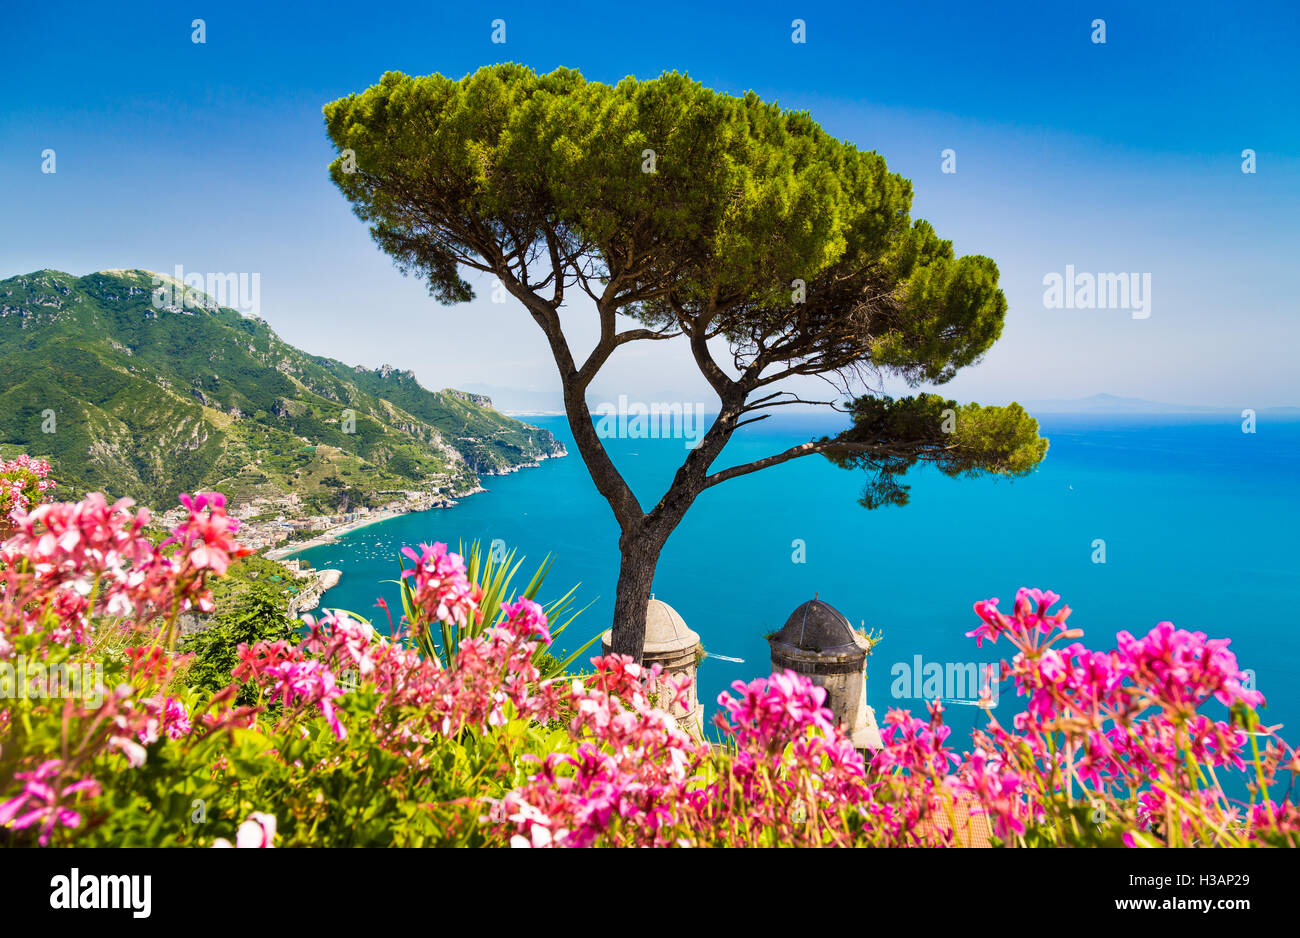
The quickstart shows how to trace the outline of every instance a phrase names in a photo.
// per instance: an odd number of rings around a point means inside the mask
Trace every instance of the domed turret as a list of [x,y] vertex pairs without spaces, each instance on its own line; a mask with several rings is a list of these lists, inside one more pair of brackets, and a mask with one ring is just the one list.
[[[703,709],[698,697],[697,657],[701,648],[701,637],[687,626],[682,616],[667,603],[652,597],[648,602],[642,663],[647,667],[660,664],[664,675],[687,673],[692,681],[686,706],[675,702],[670,692],[660,691],[656,698],[656,704],[674,716],[683,729],[699,738],[703,739]],[[606,631],[602,636],[602,653],[608,655],[612,648],[612,631]]]
[[847,618],[832,606],[815,596],[794,609],[781,630],[769,637],[773,672],[788,670],[804,675],[827,692],[826,706],[857,748],[877,750],[883,747],[873,710],[866,704],[866,660],[872,647],[865,635],[853,628]]
[[644,649],[646,653],[655,655],[679,652],[700,644],[700,636],[688,627],[679,613],[668,604],[653,597],[648,601]]
[[858,650],[866,651],[869,647],[864,637],[854,630],[846,617],[828,603],[815,598],[798,606],[790,616],[785,625],[772,639],[802,650],[825,653],[842,653],[851,654]]

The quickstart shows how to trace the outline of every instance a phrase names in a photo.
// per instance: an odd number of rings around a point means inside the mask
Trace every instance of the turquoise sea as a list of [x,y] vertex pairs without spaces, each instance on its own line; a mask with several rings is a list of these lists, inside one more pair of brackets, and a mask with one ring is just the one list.
[[[1300,421],[1260,420],[1256,434],[1243,434],[1239,417],[1219,416],[1040,416],[1052,449],[1036,474],[1013,482],[947,478],[932,470],[913,471],[911,505],[867,512],[856,503],[864,478],[813,456],[727,482],[704,493],[669,542],[656,573],[655,595],[675,606],[713,654],[743,659],[743,664],[710,657],[701,666],[701,697],[709,703],[733,681],[771,672],[764,634],[780,627],[798,604],[817,593],[856,623],[884,634],[868,662],[868,696],[879,717],[892,705],[924,710],[920,696],[936,696],[912,678],[917,666],[993,662],[1010,650],[1003,643],[978,649],[962,634],[974,627],[973,602],[996,595],[1008,609],[1020,585],[1054,589],[1076,611],[1070,620],[1091,647],[1112,648],[1118,630],[1142,634],[1160,621],[1233,639],[1233,648],[1269,701],[1264,722],[1285,724],[1283,736],[1300,737],[1300,637],[1290,612],[1300,585]],[[393,518],[299,555],[315,565],[344,571],[323,604],[385,619],[373,602],[381,594],[398,610],[394,586],[397,550],[404,544],[502,539],[526,555],[528,571],[549,552],[556,558],[543,600],[580,582],[579,599],[596,601],[562,637],[572,647],[609,626],[618,564],[616,524],[585,471],[563,417],[533,418],[567,444],[571,454],[507,476],[484,479],[490,491],[465,498],[457,507]],[[611,439],[605,445],[645,505],[654,504],[686,452],[682,440]],[[842,425],[842,416],[783,416],[742,429],[717,466],[771,454]],[[977,708],[957,705],[947,715],[961,737],[975,723]],[[1016,699],[1003,695],[998,718],[1010,719]],[[1096,564],[1097,540],[1104,540],[1105,562]],[[950,685],[941,695],[963,697],[963,689]]]

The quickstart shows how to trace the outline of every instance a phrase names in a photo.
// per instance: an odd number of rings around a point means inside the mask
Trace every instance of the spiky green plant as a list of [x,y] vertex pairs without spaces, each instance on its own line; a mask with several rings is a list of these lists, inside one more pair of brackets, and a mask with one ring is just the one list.
[[[466,561],[467,579],[480,588],[479,615],[461,627],[453,622],[437,622],[437,638],[432,623],[422,622],[423,614],[416,601],[409,578],[399,577],[403,611],[408,622],[412,623],[414,640],[421,653],[445,667],[454,667],[461,641],[479,636],[505,620],[504,606],[521,598],[535,600],[554,561],[548,553],[522,592],[512,592],[511,585],[525,559],[514,549],[500,556],[490,549],[485,551],[480,540],[474,540],[467,551],[462,541],[457,548]],[[574,597],[580,582],[559,598],[543,606],[553,643],[591,603],[573,611]],[[533,658],[544,680],[560,674],[599,639],[599,632],[575,651],[560,660],[543,647],[537,649]],[[405,571],[405,564],[399,554],[399,566]]]

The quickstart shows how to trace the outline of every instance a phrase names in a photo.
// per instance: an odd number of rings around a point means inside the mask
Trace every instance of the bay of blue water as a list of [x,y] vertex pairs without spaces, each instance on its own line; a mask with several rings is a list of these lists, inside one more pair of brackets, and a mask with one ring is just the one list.
[[[1234,640],[1232,647],[1268,700],[1264,723],[1284,723],[1283,736],[1300,738],[1300,639],[1290,606],[1300,589],[1300,422],[1260,420],[1256,434],[1243,434],[1239,417],[1041,416],[1052,449],[1037,472],[1020,480],[950,479],[933,470],[914,470],[910,505],[867,512],[856,503],[865,478],[814,455],[727,482],[703,493],[668,543],[656,573],[655,596],[675,606],[712,653],[743,659],[743,664],[708,657],[700,668],[701,698],[709,703],[733,681],[771,673],[765,634],[781,627],[796,606],[816,593],[852,620],[884,635],[868,662],[868,698],[880,718],[891,705],[925,711],[905,666],[995,661],[1011,652],[1004,642],[978,650],[963,634],[975,626],[973,602],[996,595],[1008,610],[1020,585],[1054,589],[1075,611],[1069,623],[1085,630],[1085,644],[1109,650],[1119,629],[1142,635],[1160,620]],[[314,565],[344,571],[323,604],[386,620],[373,601],[381,595],[396,609],[396,553],[405,544],[501,539],[527,556],[526,575],[549,552],[556,560],[542,599],[554,598],[577,582],[579,602],[595,601],[558,643],[572,648],[610,625],[618,566],[618,526],[588,477],[563,418],[527,418],[563,439],[572,455],[503,477],[484,479],[489,491],[464,499],[454,508],[407,515],[357,531],[299,555]],[[686,453],[682,440],[609,439],[605,446],[646,507],[656,502]],[[714,468],[762,457],[839,428],[845,418],[821,415],[774,418],[741,430]],[[977,709],[955,705],[947,712],[958,742],[976,722]],[[1005,693],[996,712],[1006,722],[1017,704]],[[1095,563],[1097,540],[1105,541],[1105,563]]]

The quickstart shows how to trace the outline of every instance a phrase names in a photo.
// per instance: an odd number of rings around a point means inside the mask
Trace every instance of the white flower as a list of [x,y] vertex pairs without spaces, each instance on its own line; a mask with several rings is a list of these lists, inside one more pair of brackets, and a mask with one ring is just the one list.
[[271,815],[260,812],[254,812],[241,824],[236,836],[236,848],[267,848],[272,847],[277,825],[276,819]]
[[147,757],[147,752],[141,744],[129,738],[121,736],[110,737],[109,744],[110,748],[118,749],[126,756],[130,765],[136,768],[143,766]]

